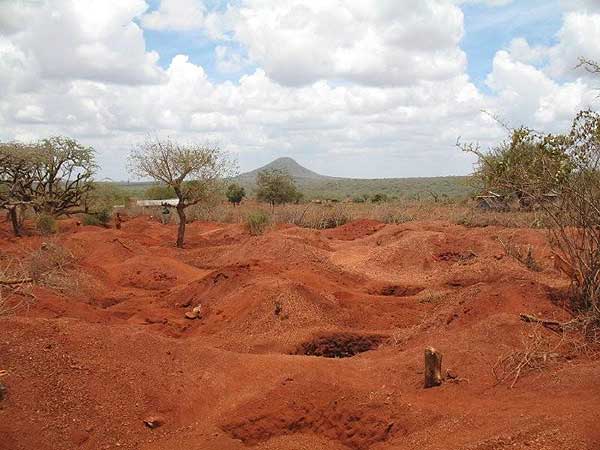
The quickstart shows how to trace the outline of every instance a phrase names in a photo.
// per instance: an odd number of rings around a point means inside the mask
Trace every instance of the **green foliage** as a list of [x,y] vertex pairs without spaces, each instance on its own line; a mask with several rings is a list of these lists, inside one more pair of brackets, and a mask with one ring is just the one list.
[[509,138],[486,153],[482,152],[478,146],[472,144],[462,145],[461,150],[475,154],[478,158],[476,169],[473,175],[475,185],[484,191],[490,191],[502,196],[506,199],[514,198],[520,200],[531,198],[539,198],[546,194],[558,191],[568,178],[573,169],[572,161],[564,149],[565,136],[557,135],[542,135],[524,127],[511,131]]
[[46,235],[55,234],[58,230],[58,226],[56,220],[53,216],[46,214],[41,214],[37,216],[36,224],[36,228],[41,234]]
[[176,194],[173,188],[169,186],[162,184],[154,184],[145,190],[144,195],[145,198],[151,200],[162,200],[176,198]]
[[229,202],[235,205],[239,205],[243,199],[246,195],[245,188],[236,183],[233,183],[228,186],[226,193],[227,198]]
[[85,205],[87,211],[97,212],[103,210],[111,210],[114,206],[123,205],[127,205],[130,199],[130,193],[115,183],[99,182],[95,182],[92,189],[86,198]]
[[110,210],[104,209],[96,213],[90,214],[86,214],[83,219],[83,224],[89,226],[100,226],[107,227],[112,217]]
[[259,210],[248,213],[245,220],[246,227],[250,233],[250,234],[255,236],[263,234],[266,230],[270,223],[270,216],[266,212]]
[[300,201],[302,197],[302,193],[297,190],[293,179],[285,170],[275,169],[260,171],[257,177],[257,199],[269,203],[274,207],[276,205]]
[[387,202],[388,200],[388,196],[385,194],[381,193],[377,193],[371,197],[371,201],[372,203],[376,203]]

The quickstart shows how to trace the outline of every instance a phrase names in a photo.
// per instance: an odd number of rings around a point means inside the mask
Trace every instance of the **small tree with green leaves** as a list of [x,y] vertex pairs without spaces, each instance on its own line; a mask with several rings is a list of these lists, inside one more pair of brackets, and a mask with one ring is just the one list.
[[275,205],[301,201],[302,195],[297,189],[293,179],[285,170],[277,169],[270,169],[259,172],[257,176],[257,199],[269,203],[274,210]]
[[186,215],[185,210],[189,207],[208,200],[219,192],[224,178],[233,174],[235,165],[219,147],[215,146],[191,144],[181,144],[172,140],[148,139],[133,149],[129,157],[130,169],[133,174],[141,178],[148,178],[172,188],[178,200],[176,208],[179,219],[179,225],[176,246],[182,248],[184,244],[186,223]]
[[233,183],[228,186],[226,193],[227,198],[229,202],[233,204],[234,206],[238,206],[246,195],[245,189],[241,186],[236,183]]

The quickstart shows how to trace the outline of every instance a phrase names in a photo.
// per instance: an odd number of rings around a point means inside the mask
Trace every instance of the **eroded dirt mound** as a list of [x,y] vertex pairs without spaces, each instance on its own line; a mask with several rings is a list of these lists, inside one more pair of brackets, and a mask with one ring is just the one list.
[[[37,287],[3,288],[3,298],[22,307],[14,314],[0,318],[0,369],[3,398],[0,402],[0,450],[112,449],[159,450],[187,449],[256,450],[392,450],[490,450],[514,448],[540,450],[595,450],[600,448],[600,391],[597,386],[600,369],[595,350],[572,333],[563,334],[520,319],[521,312],[564,322],[572,318],[563,303],[567,281],[555,270],[544,232],[496,228],[465,228],[440,221],[389,225],[363,219],[325,232],[282,225],[254,238],[238,224],[190,223],[185,250],[173,248],[177,227],[142,217],[128,220],[120,230],[81,226],[67,220],[57,236],[12,238],[5,223],[0,229],[0,260],[26,269],[44,245],[62,246],[73,256],[69,264],[45,275]],[[444,383],[439,388],[423,390],[423,350],[431,345],[442,351]],[[531,248],[536,270],[511,257],[507,249]]]

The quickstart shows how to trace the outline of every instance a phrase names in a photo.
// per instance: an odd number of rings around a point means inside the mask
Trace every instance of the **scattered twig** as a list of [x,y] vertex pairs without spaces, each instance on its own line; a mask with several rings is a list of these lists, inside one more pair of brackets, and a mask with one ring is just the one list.
[[9,286],[19,285],[23,284],[32,283],[34,280],[31,278],[20,278],[18,279],[0,279],[0,285]]
[[116,238],[112,240],[114,241],[112,242],[116,242],[118,243],[126,249],[131,252],[133,252],[133,250],[127,245],[118,238]]

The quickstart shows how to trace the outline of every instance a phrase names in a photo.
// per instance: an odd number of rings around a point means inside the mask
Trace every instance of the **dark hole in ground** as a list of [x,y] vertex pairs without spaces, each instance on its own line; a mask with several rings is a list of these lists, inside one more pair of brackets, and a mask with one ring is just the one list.
[[389,285],[391,286],[386,286],[379,291],[379,295],[388,296],[407,297],[416,295],[425,289],[421,287],[415,287],[395,285]]
[[444,252],[436,255],[435,258],[437,261],[460,262],[464,262],[469,261],[475,258],[476,254],[470,250],[465,252]]
[[337,334],[322,335],[314,338],[300,345],[294,354],[299,355],[316,356],[330,358],[345,358],[354,356],[358,354],[378,348],[385,336],[377,335],[363,335],[351,333],[335,333]]

